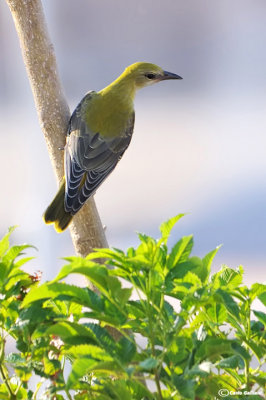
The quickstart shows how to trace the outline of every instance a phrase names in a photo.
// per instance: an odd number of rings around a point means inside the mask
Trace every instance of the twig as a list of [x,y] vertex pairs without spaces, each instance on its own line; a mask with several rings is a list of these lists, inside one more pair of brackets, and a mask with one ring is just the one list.
[[[19,39],[23,57],[31,86],[40,123],[47,145],[50,158],[59,183],[64,175],[63,160],[63,152],[58,149],[64,147],[65,141],[65,136],[70,116],[69,108],[65,99],[58,74],[54,49],[48,34],[41,2],[40,0],[6,0],[11,12],[15,25]],[[76,251],[78,255],[85,256],[92,251],[93,248],[108,247],[103,228],[93,199],[90,199],[74,218],[70,228],[72,240]]]

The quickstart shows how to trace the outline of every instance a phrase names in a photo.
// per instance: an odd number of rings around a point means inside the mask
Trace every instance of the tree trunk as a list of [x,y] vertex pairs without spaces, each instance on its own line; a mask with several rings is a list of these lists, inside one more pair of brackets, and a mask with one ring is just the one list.
[[[49,155],[59,184],[64,174],[63,157],[63,152],[59,149],[64,147],[70,113],[61,85],[58,75],[55,56],[54,49],[49,37],[42,7],[40,0],[6,0],[11,12],[17,31],[24,60],[32,90],[40,123],[47,144]],[[73,219],[70,228],[72,240],[77,254],[85,257],[93,248],[106,247],[108,246],[100,219],[93,198],[91,198]]]

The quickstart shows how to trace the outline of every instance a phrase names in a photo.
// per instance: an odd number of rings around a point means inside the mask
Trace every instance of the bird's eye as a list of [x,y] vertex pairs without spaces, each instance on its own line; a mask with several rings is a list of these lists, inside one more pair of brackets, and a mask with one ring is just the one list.
[[146,76],[144,77],[146,77],[151,80],[154,79],[155,79],[156,75],[153,73],[148,73],[144,75]]

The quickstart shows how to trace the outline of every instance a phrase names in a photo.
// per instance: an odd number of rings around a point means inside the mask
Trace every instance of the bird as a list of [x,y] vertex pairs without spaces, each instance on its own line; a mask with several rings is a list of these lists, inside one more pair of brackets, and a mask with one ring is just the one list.
[[69,121],[64,150],[64,165],[65,175],[55,197],[44,213],[43,217],[45,224],[54,224],[55,230],[60,233],[66,229],[74,216],[99,187],[114,169],[130,144],[133,132],[135,119],[134,100],[137,90],[164,80],[179,80],[183,78],[175,73],[169,72],[154,64],[146,62],[136,62],[126,68],[122,74],[108,86],[97,92],[93,91],[87,92],[75,109]]

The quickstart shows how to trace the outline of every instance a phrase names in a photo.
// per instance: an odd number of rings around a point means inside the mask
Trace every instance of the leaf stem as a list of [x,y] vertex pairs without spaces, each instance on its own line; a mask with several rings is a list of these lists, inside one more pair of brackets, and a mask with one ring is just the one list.
[[[148,276],[147,288],[146,292],[147,298],[147,312],[149,324],[150,338],[151,349],[153,357],[156,358],[155,348],[154,341],[153,319],[150,310],[151,312],[151,306],[150,301],[151,301],[150,297],[151,287],[151,271],[150,269]],[[154,372],[155,376],[155,382],[159,397],[160,400],[163,400],[162,391],[161,391],[159,374],[158,373],[158,368],[156,367]]]
[[37,383],[37,386],[33,395],[33,400],[36,400],[37,399],[36,395],[37,397],[38,392],[41,387],[43,382],[42,383],[42,378],[41,381]]
[[69,400],[72,400],[72,396],[70,394],[69,390],[65,389],[66,394]]
[[5,373],[4,369],[2,365],[2,363],[0,363],[0,374],[1,378],[6,386],[7,389],[10,396],[10,400],[14,400],[16,399],[16,395],[13,392],[9,383],[7,375]]
[[[250,322],[250,313],[251,315],[250,302],[248,298],[248,306],[247,313],[246,318],[247,316],[246,336],[247,342],[249,342],[250,338],[251,329]],[[246,386],[248,391],[249,389],[250,384],[249,375],[249,371],[250,363],[248,359],[245,359],[245,372]]]
[[13,392],[9,383],[9,379],[4,369],[3,363],[4,355],[4,340],[2,337],[2,340],[0,352],[0,376],[2,380],[5,385],[10,396],[10,400],[14,400],[16,399],[16,395]]

